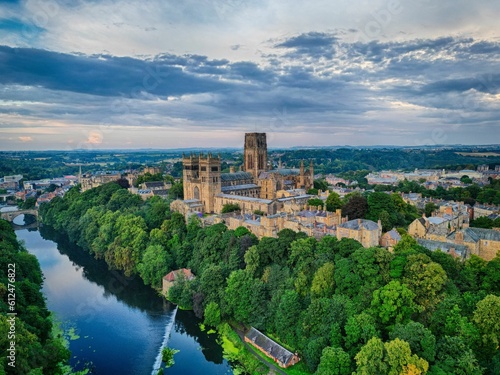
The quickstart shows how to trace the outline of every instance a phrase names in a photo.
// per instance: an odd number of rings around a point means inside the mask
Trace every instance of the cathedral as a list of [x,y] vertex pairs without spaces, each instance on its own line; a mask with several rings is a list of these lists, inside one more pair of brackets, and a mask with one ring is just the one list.
[[307,172],[302,161],[299,169],[284,169],[280,167],[269,170],[266,133],[246,133],[244,147],[244,161],[240,171],[236,171],[232,166],[229,173],[221,173],[221,157],[209,154],[183,156],[183,177],[184,201],[177,202],[175,209],[180,212],[221,213],[223,206],[227,204],[238,204],[241,210],[245,212],[254,212],[258,211],[268,215],[275,214],[279,208],[279,199],[303,195],[309,189],[313,187],[314,175],[314,169],[312,161]]

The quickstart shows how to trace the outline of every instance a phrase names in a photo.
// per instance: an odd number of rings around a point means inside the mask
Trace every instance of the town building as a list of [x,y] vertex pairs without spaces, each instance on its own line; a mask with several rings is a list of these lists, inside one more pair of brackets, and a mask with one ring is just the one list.
[[397,244],[401,239],[401,236],[394,227],[393,229],[387,232],[381,236],[380,241],[380,246],[384,247],[390,250],[391,251]]
[[248,333],[245,335],[244,340],[259,350],[278,364],[281,368],[287,368],[298,363],[300,359],[299,359],[298,355],[293,353],[266,336],[255,328],[251,327]]
[[81,191],[83,192],[110,182],[119,180],[121,177],[121,173],[117,171],[99,171],[95,173],[90,175],[80,176]]
[[194,279],[195,279],[195,275],[192,273],[190,269],[183,268],[181,269],[175,270],[170,272],[162,278],[162,294],[166,296],[167,296],[169,289],[171,288],[175,281],[182,277],[186,280],[190,281]]
[[336,236],[339,240],[343,238],[350,238],[356,240],[361,243],[364,247],[368,248],[369,247],[378,246],[379,244],[382,233],[382,226],[380,220],[376,223],[370,220],[360,219],[354,219],[341,224],[337,226],[337,231]]

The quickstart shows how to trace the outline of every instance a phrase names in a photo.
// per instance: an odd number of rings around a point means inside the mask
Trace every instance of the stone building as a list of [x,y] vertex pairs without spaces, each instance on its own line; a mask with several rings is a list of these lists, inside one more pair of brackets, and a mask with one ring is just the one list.
[[[201,202],[201,213],[221,213],[223,206],[227,204],[238,204],[243,211],[248,212],[260,211],[270,215],[275,214],[281,203],[276,199],[296,195],[300,195],[313,186],[314,178],[314,167],[312,161],[307,172],[302,161],[299,170],[287,169],[268,170],[266,133],[246,133],[245,139],[243,171],[236,172],[234,168],[230,168],[230,173],[221,174],[221,157],[207,154],[183,156],[183,176],[184,198],[189,204],[174,203],[172,207],[189,213],[189,208]],[[287,194],[287,192],[294,192],[298,189],[302,189],[300,194]]]
[[168,292],[170,288],[171,288],[175,281],[181,277],[184,277],[184,279],[190,281],[194,279],[195,277],[193,273],[192,273],[190,269],[189,269],[184,268],[172,271],[163,277],[162,282],[162,294],[166,296]]
[[384,247],[390,250],[391,251],[397,244],[401,239],[401,235],[399,234],[395,228],[392,229],[381,236],[380,241],[380,246]]
[[203,212],[214,212],[215,200],[215,195],[221,193],[221,161],[220,156],[214,156],[210,153],[207,155],[191,155],[187,157],[183,157],[183,179],[184,199],[189,200],[195,199],[200,201],[203,206]]
[[348,221],[337,226],[337,239],[348,238],[354,239],[361,243],[364,247],[368,248],[369,247],[378,246],[379,244],[382,233],[382,227],[380,220],[376,223],[370,220],[360,219],[356,219]]
[[478,256],[488,261],[494,258],[500,249],[500,231],[491,229],[476,228],[470,227],[462,230],[458,230],[451,233],[446,237],[446,242],[453,243],[459,245],[465,245],[469,249],[470,253]]
[[80,179],[81,187],[81,191],[83,192],[90,189],[97,187],[110,182],[119,180],[122,176],[120,172],[116,171],[99,171],[91,175],[81,176]]
[[244,340],[262,352],[276,362],[279,366],[283,368],[287,368],[295,364],[300,360],[298,356],[283,347],[256,329],[251,327],[248,333],[245,335]]

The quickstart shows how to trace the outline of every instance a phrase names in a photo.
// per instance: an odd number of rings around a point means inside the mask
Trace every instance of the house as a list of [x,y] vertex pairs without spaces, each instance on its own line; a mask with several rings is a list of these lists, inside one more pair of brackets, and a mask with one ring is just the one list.
[[463,245],[467,246],[470,251],[470,253],[478,256],[488,261],[494,258],[500,249],[500,231],[492,229],[488,229],[469,227],[462,230],[458,230],[451,233],[446,238],[447,242]]
[[251,328],[244,338],[245,341],[253,346],[275,361],[280,367],[285,368],[289,367],[295,364],[300,360],[298,356],[283,347],[263,334],[255,328],[251,327]]
[[160,190],[168,190],[170,189],[172,185],[163,181],[153,181],[149,182],[145,182],[141,184],[141,188],[144,189],[153,190],[151,191]]
[[397,231],[396,229],[392,229],[392,230],[383,234],[381,238],[380,239],[380,246],[387,248],[390,250],[401,240],[401,236]]
[[356,240],[362,244],[366,248],[376,246],[380,245],[379,244],[382,232],[382,228],[380,220],[376,223],[370,220],[360,219],[354,219],[338,225],[337,228],[337,239],[341,240],[343,238],[351,238]]
[[440,250],[446,253],[451,255],[455,258],[459,258],[464,259],[468,256],[469,250],[467,246],[463,245],[446,242],[421,239],[417,239],[418,244],[432,251]]
[[192,273],[190,269],[189,269],[184,268],[172,271],[163,277],[162,282],[162,294],[167,295],[168,291],[179,277],[183,277],[187,280],[189,281],[194,279],[195,277],[193,273]]

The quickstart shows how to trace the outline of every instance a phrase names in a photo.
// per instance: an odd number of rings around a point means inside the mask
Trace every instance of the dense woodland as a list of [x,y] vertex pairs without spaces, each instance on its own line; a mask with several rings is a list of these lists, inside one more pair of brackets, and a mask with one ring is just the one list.
[[[121,270],[127,275],[139,275],[147,284],[160,289],[162,277],[171,270],[183,267],[191,268],[197,278],[190,282],[183,280],[176,283],[169,292],[170,299],[186,308],[190,308],[209,325],[217,326],[223,321],[255,326],[300,355],[303,360],[298,364],[304,373],[327,374],[417,374],[449,375],[499,374],[500,370],[499,342],[500,338],[500,256],[487,263],[474,255],[464,263],[441,252],[432,252],[418,245],[412,238],[405,236],[392,253],[382,248],[364,248],[355,240],[324,237],[320,241],[289,230],[280,231],[278,238],[264,238],[260,241],[245,228],[230,231],[223,223],[203,228],[196,217],[186,223],[182,215],[169,212],[168,203],[154,197],[145,202],[114,182],[82,193],[75,187],[63,197],[42,205],[40,211],[44,223],[66,233],[71,240],[99,258],[104,258],[111,269]],[[386,195],[391,202],[383,200],[386,204],[398,204]]]
[[[48,375],[69,374],[70,368],[66,365],[70,357],[70,352],[64,345],[61,337],[54,337],[52,330],[52,321],[43,296],[41,292],[43,277],[37,258],[33,255],[29,254],[17,240],[14,232],[7,221],[0,220],[0,351],[0,374],[13,374]],[[10,326],[7,315],[10,311],[9,297],[11,293],[15,293],[15,311],[17,315],[15,319],[15,337],[9,338]],[[15,341],[15,367],[9,366],[10,361],[7,357],[11,341]],[[15,264],[15,283],[11,282],[9,275],[9,264]],[[11,286],[15,285],[15,291]]]

